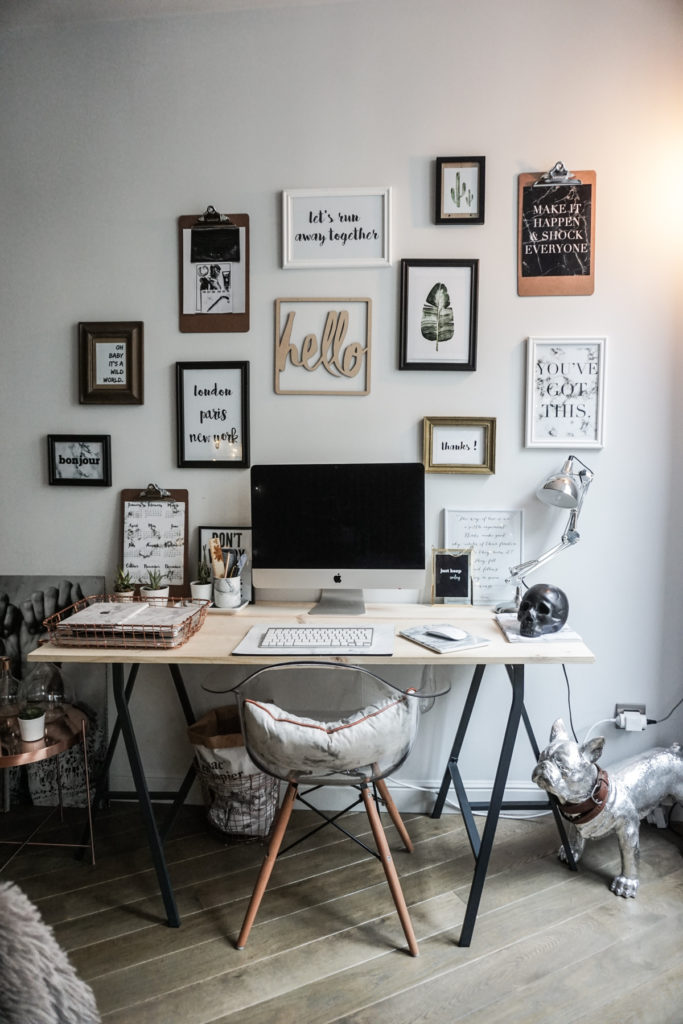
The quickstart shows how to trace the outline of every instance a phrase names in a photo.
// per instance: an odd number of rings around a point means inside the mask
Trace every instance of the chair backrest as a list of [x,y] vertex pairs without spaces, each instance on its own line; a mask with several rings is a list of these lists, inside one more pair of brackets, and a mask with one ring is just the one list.
[[365,668],[338,663],[301,661],[267,666],[256,671],[235,688],[244,740],[248,753],[262,770],[283,780],[346,785],[361,780],[370,781],[383,778],[398,767],[408,756],[417,731],[419,696],[416,690],[404,692]]

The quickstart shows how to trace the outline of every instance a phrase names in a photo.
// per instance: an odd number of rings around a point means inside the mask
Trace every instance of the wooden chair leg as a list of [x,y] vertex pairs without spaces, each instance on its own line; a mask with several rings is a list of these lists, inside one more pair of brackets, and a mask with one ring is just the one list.
[[405,848],[408,852],[413,852],[413,844],[398,811],[384,779],[380,779],[375,782],[376,788],[385,807],[404,844]]
[[297,786],[290,782],[276,819],[266,853],[251,898],[236,945],[237,950],[243,949],[248,939],[250,932],[275,864],[292,812],[294,803],[297,793]]
[[417,956],[419,952],[417,943],[405,900],[402,891],[399,880],[377,809],[367,786],[363,785],[360,790],[378,851],[407,942],[411,955]]

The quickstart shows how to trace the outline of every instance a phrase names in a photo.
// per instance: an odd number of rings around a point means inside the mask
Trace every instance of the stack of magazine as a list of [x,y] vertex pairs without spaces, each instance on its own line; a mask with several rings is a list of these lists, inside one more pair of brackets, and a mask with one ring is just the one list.
[[508,641],[512,643],[542,642],[549,643],[556,641],[581,640],[581,636],[568,626],[564,625],[558,632],[548,633],[532,637],[523,636],[520,632],[520,624],[515,613],[496,614],[496,621]]
[[[437,623],[411,627],[399,631],[399,635],[407,639],[423,646],[436,653],[447,654],[487,645],[489,641],[485,638],[473,635],[450,623]],[[458,639],[446,637],[450,630]]]
[[59,621],[56,627],[57,640],[67,641],[86,640],[122,639],[153,635],[169,638],[177,636],[184,628],[187,622],[197,611],[197,605],[176,604],[165,606],[134,602],[96,602]]

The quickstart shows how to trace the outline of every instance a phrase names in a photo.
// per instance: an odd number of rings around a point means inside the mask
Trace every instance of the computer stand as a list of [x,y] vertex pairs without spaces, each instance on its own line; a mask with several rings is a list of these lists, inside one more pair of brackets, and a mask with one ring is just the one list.
[[364,614],[366,609],[362,589],[346,589],[342,590],[322,589],[319,601],[309,611],[309,615],[328,615],[332,616],[345,615],[352,615],[356,616]]

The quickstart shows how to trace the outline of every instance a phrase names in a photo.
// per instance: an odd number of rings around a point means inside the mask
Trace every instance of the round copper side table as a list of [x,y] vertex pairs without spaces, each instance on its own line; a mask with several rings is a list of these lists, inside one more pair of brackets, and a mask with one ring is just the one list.
[[[0,845],[10,845],[18,848],[0,866],[0,873],[25,846],[49,846],[90,850],[91,864],[95,863],[89,770],[86,737],[88,717],[83,711],[71,705],[62,705],[59,713],[47,721],[44,738],[33,742],[24,742],[18,736],[0,746],[0,769],[32,764],[55,757],[55,768],[59,797],[59,802],[33,830],[25,840],[12,840],[0,839]],[[61,780],[61,755],[80,742],[82,747],[86,794],[89,843],[60,843],[34,840],[36,835],[58,810],[63,821],[62,785]]]

